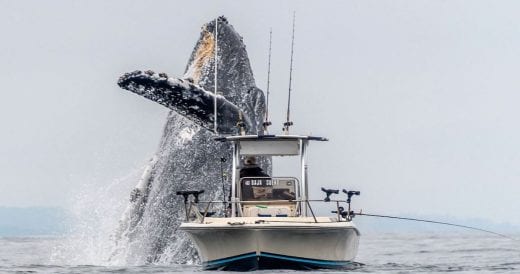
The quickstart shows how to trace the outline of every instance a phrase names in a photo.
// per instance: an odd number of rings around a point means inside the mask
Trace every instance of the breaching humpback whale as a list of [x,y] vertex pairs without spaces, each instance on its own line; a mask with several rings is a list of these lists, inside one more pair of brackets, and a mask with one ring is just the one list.
[[[118,81],[118,86],[172,109],[168,116],[157,152],[150,162],[141,179],[131,194],[130,203],[125,212],[116,235],[116,246],[111,259],[124,261],[129,264],[140,264],[152,262],[181,263],[193,261],[197,256],[187,237],[177,229],[184,216],[183,200],[176,195],[176,191],[190,189],[196,190],[205,189],[203,200],[223,200],[221,164],[228,173],[231,169],[230,161],[222,163],[221,157],[227,157],[232,153],[229,144],[215,141],[217,135],[213,132],[214,114],[214,62],[218,61],[217,100],[217,112],[218,132],[223,135],[237,132],[236,124],[241,121],[247,134],[256,134],[261,131],[265,110],[264,93],[256,86],[243,39],[228,22],[224,16],[203,25],[202,31],[189,60],[183,78],[170,78],[166,74],[149,71],[136,71],[124,74]],[[218,34],[217,57],[215,61],[215,24],[218,24]],[[270,172],[270,159],[266,158],[260,162],[264,169]]]

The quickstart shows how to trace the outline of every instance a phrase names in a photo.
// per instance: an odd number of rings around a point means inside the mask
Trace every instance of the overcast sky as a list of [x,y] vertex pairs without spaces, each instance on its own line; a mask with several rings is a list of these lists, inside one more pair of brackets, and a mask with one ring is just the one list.
[[[0,126],[0,206],[71,206],[71,195],[80,187],[100,187],[139,172],[156,150],[168,110],[160,105],[120,89],[115,83],[122,73],[144,68],[181,76],[203,24],[219,15],[225,15],[245,41],[258,86],[265,90],[269,28],[273,27],[273,57],[271,110],[274,132],[280,132],[287,95],[292,10],[297,12],[293,106],[294,133],[329,136],[331,142],[311,146],[310,173],[314,199],[320,197],[319,186],[348,188],[362,190],[355,206],[371,212],[401,214],[431,214],[484,219],[520,224],[520,134],[519,117],[520,25],[518,1],[192,1],[0,1]],[[135,183],[134,178],[121,182],[125,198]]]

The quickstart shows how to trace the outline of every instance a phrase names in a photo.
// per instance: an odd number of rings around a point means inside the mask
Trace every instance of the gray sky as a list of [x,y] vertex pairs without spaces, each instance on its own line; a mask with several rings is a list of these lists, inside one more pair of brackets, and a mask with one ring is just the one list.
[[[68,1],[0,1],[0,95],[0,175],[0,206],[71,206],[71,193],[84,186],[100,187],[129,174],[137,174],[156,150],[168,109],[118,88],[115,82],[122,73],[138,69],[149,69],[181,76],[202,24],[223,14],[244,38],[259,88],[265,89],[269,27],[273,27],[272,130],[279,133],[285,110],[289,60],[292,11],[297,11],[293,109],[294,133],[321,135],[331,138],[331,142],[311,146],[310,172],[315,191],[321,186],[354,188],[363,191],[356,205],[366,211],[400,214],[429,214],[485,218],[500,222],[520,223],[516,213],[520,211],[520,146],[519,107],[520,35],[519,2],[515,1],[154,1]],[[134,179],[123,182],[128,193],[135,183]]]

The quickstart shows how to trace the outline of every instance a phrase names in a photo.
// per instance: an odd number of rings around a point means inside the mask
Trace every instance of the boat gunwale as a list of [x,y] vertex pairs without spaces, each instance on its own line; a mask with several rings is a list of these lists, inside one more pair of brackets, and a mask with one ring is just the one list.
[[317,231],[324,230],[328,231],[339,230],[354,230],[358,236],[361,234],[358,228],[350,222],[336,222],[306,223],[286,222],[282,223],[278,222],[276,223],[242,224],[214,223],[182,223],[179,229],[186,232],[203,231],[208,229],[221,231],[232,230],[242,230],[246,231],[265,230],[270,230],[289,231],[294,230]]

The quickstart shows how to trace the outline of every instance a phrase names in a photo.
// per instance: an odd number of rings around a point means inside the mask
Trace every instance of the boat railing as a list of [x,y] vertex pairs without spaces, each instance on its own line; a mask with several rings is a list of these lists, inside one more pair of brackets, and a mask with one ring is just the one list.
[[[225,217],[229,216],[228,211],[233,203],[237,205],[244,204],[258,204],[258,201],[237,201],[233,202],[229,201],[215,200],[206,201],[202,200],[194,201],[190,201],[185,205],[186,215],[186,221],[204,223],[205,218],[212,216],[216,213],[209,210],[213,207],[211,206],[219,205],[219,204],[224,206]],[[334,200],[332,199],[329,201],[308,199],[304,200],[297,199],[299,200],[276,200],[260,201],[264,204],[279,204],[285,202],[290,202],[298,204],[300,209],[302,204],[306,204],[308,207],[315,223],[319,222],[310,203],[335,203],[336,207],[336,210],[331,212],[336,214],[338,222],[345,221],[351,221],[354,215],[353,212],[344,210],[343,204],[348,205],[347,201],[343,200]],[[199,211],[199,204],[204,206],[204,211]]]

